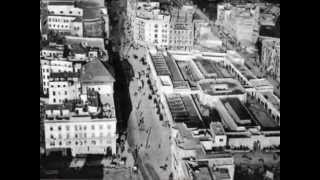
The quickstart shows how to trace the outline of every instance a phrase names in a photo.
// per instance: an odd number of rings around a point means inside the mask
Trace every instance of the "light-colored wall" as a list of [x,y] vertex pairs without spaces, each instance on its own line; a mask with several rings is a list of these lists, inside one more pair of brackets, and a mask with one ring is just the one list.
[[93,85],[91,85],[83,84],[83,89],[89,88],[94,90],[98,92],[99,94],[103,95],[112,94],[114,93],[113,84],[114,83],[109,83],[109,84]]
[[250,147],[248,148],[253,149],[253,143],[259,140],[261,145],[261,148],[268,147],[275,145],[277,146],[280,145],[280,136],[274,136],[268,137],[261,135],[257,136],[252,136],[248,138],[228,138],[228,145],[232,146],[239,147],[240,145]]
[[[105,154],[104,150],[110,146],[113,154],[116,153],[116,119],[112,119],[108,120],[84,121],[86,122],[76,121],[50,122],[46,121],[44,125],[45,131],[45,144],[46,150],[54,149],[59,148],[63,149],[64,148],[71,148],[73,155],[86,153],[84,154]],[[50,142],[55,142],[55,146],[50,146]],[[90,142],[93,140],[97,141],[95,145]],[[55,138],[51,140],[51,134]],[[62,143],[61,147],[59,144],[60,140]],[[67,130],[66,126],[69,126],[69,130]],[[96,126],[93,131],[92,126]],[[78,136],[78,138],[75,138],[76,133]],[[59,134],[62,137],[59,140]],[[75,126],[77,126],[77,130],[75,130]],[[50,130],[51,126],[53,129],[52,131]],[[57,129],[61,126],[61,130]],[[83,129],[86,125],[86,130]],[[69,138],[66,137],[69,133]],[[68,142],[69,141],[72,143],[68,144]],[[84,144],[80,145],[80,143],[81,142]],[[99,127],[102,126],[102,129]],[[86,137],[83,135],[86,134]],[[78,145],[75,143],[78,142]],[[90,149],[87,148],[90,146]],[[85,144],[85,140],[87,143]]]
[[55,15],[73,16],[77,16],[82,17],[83,15],[83,9],[79,8],[76,8],[72,5],[68,6],[70,5],[48,5],[48,11],[54,14]]
[[65,81],[52,81],[54,82],[49,82],[49,104],[62,104],[65,99],[70,100],[72,100],[79,99],[80,95],[80,89],[79,91],[80,85],[79,83],[70,84],[69,82]]

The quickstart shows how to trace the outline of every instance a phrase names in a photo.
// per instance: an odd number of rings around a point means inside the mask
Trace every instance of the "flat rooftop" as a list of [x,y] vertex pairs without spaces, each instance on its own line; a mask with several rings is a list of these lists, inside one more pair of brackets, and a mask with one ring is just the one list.
[[267,111],[263,106],[262,104],[261,104],[255,99],[249,96],[248,95],[247,102],[248,100],[247,107],[250,111],[254,115],[257,122],[260,126],[261,126],[262,130],[280,130],[280,127],[275,120]]
[[197,82],[201,80],[201,76],[200,76],[191,62],[185,61],[176,61],[177,64],[184,79],[184,80],[189,82],[189,85],[191,89],[198,90]]
[[164,56],[171,75],[172,75],[172,80],[175,81],[184,81],[182,74],[181,74],[177,65],[175,62],[176,61],[172,58],[174,57]]
[[218,62],[213,61],[211,60],[198,58],[193,60],[197,66],[204,76],[206,78],[232,78],[233,76]]
[[181,94],[168,94],[170,95],[166,95],[167,102],[172,116],[174,121],[178,123],[185,123],[188,128],[202,128],[205,126],[204,125],[198,114],[196,107],[193,101],[190,96],[187,95],[183,96],[179,95]]
[[104,114],[90,113],[88,109],[84,110],[87,107],[84,105],[78,105],[80,104],[75,105],[75,109],[72,103],[64,103],[66,104],[52,105],[45,105],[45,115],[46,113],[45,121],[49,123],[74,122],[88,122],[103,121],[115,119],[115,115],[114,113],[108,114]]
[[185,89],[189,89],[190,87],[187,81],[185,81],[178,67],[178,66],[173,58],[169,53],[168,56],[164,56],[165,60],[166,63],[170,72],[171,76],[171,78],[174,88]]
[[200,76],[195,69],[195,67],[190,63],[192,62],[184,61],[176,61],[177,64],[179,68],[182,73],[184,79],[188,81],[196,82],[201,80],[201,77]]
[[207,94],[212,95],[229,95],[244,94],[245,92],[245,91],[241,86],[238,81],[237,81],[233,79],[211,79],[209,80],[205,79],[207,80],[201,80],[199,83],[200,86],[202,91]]
[[[254,120],[254,116],[251,115],[249,111],[242,103],[238,98],[224,98],[226,99],[221,99],[221,101],[224,105],[230,114],[234,119],[236,124],[240,126],[256,126],[256,124]],[[236,117],[235,118],[233,113],[235,113]],[[229,106],[231,107],[228,107]]]

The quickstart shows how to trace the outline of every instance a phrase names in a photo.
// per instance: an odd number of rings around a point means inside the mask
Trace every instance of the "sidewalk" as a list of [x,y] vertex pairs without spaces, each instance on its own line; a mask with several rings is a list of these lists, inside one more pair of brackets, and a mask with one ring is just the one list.
[[[148,99],[148,97],[151,92],[147,83],[147,79],[146,74],[141,72],[146,71],[147,67],[138,60],[145,55],[145,50],[142,48],[138,48],[137,50],[131,49],[128,54],[129,58],[128,60],[137,75],[140,71],[140,79],[136,78],[131,82],[129,87],[131,96],[133,109],[130,116],[128,124],[128,140],[131,146],[131,147],[136,145],[140,147],[139,154],[143,163],[146,167],[148,174],[153,177],[157,179],[157,175],[161,179],[168,179],[170,173],[171,159],[171,149],[169,148],[170,144],[169,140],[170,130],[162,126],[163,122],[159,120],[159,116],[157,115],[155,105],[152,99]],[[139,120],[143,119],[144,130],[140,130],[139,125]],[[160,169],[160,166],[165,166],[163,165],[167,164],[167,170]],[[134,54],[139,57],[137,59],[133,58]]]

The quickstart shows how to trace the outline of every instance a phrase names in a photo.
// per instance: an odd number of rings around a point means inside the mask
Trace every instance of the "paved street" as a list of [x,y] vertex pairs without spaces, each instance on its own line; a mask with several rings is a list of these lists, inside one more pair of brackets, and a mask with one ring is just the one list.
[[[132,148],[133,149],[136,145],[140,147],[139,156],[142,160],[143,168],[142,172],[144,179],[168,179],[170,172],[169,170],[170,160],[169,135],[169,129],[162,127],[162,123],[159,119],[159,117],[156,113],[155,104],[153,103],[153,99],[148,99],[149,94],[151,94],[147,81],[146,74],[142,75],[140,80],[134,78],[131,82],[129,88],[132,105],[132,109],[128,123],[128,141]],[[129,56],[128,61],[131,65],[135,73],[146,71],[146,67],[138,60],[145,55],[145,50],[141,48],[134,50],[130,43],[131,35],[128,31],[128,27],[126,23],[126,18],[123,12],[123,3],[119,2],[113,1],[110,9],[110,13],[118,15],[114,22],[111,34],[113,45],[117,46],[116,51],[120,51],[124,57]],[[140,117],[143,117],[144,123],[143,122],[144,130],[140,130],[138,126]],[[138,92],[139,84],[141,87],[141,80],[144,80],[144,87]],[[167,163],[167,170],[160,169],[160,166],[164,166]],[[112,179],[118,179],[113,176],[107,176],[103,179],[107,178]],[[124,178],[128,178],[129,176],[125,174]],[[139,58],[134,58],[135,54]],[[137,95],[135,97],[134,95],[136,91]],[[140,104],[138,110],[136,107]]]
[[[145,178],[158,179],[168,179],[170,172],[170,149],[169,138],[170,130],[167,128],[162,126],[162,121],[159,120],[159,116],[156,112],[156,106],[154,103],[155,94],[150,100],[149,96],[151,93],[150,89],[147,83],[147,78],[146,74],[147,70],[147,66],[142,64],[140,60],[145,55],[146,51],[144,48],[140,48],[134,49],[130,40],[132,34],[128,32],[127,25],[124,20],[124,33],[121,40],[122,42],[122,57],[128,57],[128,61],[132,66],[132,68],[137,76],[130,83],[129,89],[132,105],[132,110],[128,122],[128,142],[132,148],[139,147],[139,153],[144,165],[144,169],[148,172]],[[164,166],[167,163],[167,170],[160,169],[160,166]],[[144,122],[139,128],[139,125],[140,120]],[[140,79],[138,76],[140,72]]]
[[[170,171],[161,169],[160,166],[168,165],[167,169],[170,169],[170,151],[169,136],[170,132],[169,128],[162,126],[162,121],[159,120],[159,117],[156,113],[156,107],[152,99],[147,98],[151,92],[147,84],[147,79],[145,75],[142,75],[140,79],[135,78],[130,84],[130,94],[132,99],[133,105],[133,110],[130,116],[128,123],[128,138],[129,144],[133,147],[136,145],[140,146],[139,154],[146,165],[149,172],[153,174],[150,169],[154,169],[160,179],[166,179],[169,177]],[[144,48],[140,48],[137,50],[131,49],[129,52],[129,62],[133,67],[136,73],[146,71],[147,67],[142,65],[139,59],[144,56]],[[140,130],[138,125],[141,118],[142,118],[144,122],[143,124],[144,130]],[[144,86],[139,91],[139,81],[143,81]],[[136,60],[133,56],[138,55],[138,57]],[[155,178],[156,174],[151,177]]]

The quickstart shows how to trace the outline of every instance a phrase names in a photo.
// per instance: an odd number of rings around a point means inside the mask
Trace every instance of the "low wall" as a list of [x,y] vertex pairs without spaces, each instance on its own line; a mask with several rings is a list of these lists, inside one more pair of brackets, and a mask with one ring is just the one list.
[[261,148],[273,146],[277,146],[280,145],[280,136],[274,136],[268,137],[260,135],[261,136],[254,136],[246,138],[228,138],[228,145],[236,147],[245,146],[249,148],[249,149],[253,149],[254,142],[259,141],[260,141]]

